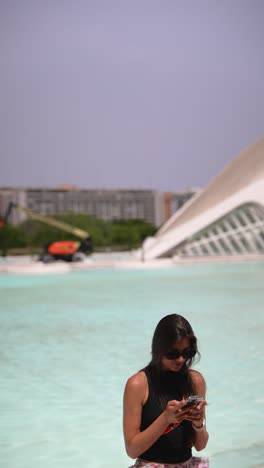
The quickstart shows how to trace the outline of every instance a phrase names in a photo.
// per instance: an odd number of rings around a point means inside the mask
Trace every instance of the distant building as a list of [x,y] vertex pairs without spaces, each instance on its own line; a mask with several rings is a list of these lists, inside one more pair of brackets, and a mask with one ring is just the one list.
[[144,259],[151,259],[165,257],[199,257],[263,255],[264,259],[264,137],[244,151],[225,168],[203,191],[199,192],[192,198],[162,226],[154,237],[146,239],[144,246]]
[[[82,190],[70,187],[52,189],[48,188],[0,188],[0,212],[4,213],[10,201],[20,204],[42,214],[51,216],[60,213],[71,212],[92,214],[98,219],[109,220],[121,220],[138,219],[143,220],[156,226],[160,226],[164,222],[163,207],[163,198],[160,192],[152,190]],[[10,221],[16,224],[23,221],[26,215],[18,210],[13,210]]]
[[[44,215],[52,216],[56,214],[68,212],[85,213],[92,215],[99,219],[110,221],[111,220],[120,220],[139,219],[159,227],[180,207],[193,195],[194,191],[190,190],[184,192],[168,193],[164,194],[161,192],[153,190],[133,190],[79,189],[75,186],[69,185],[61,185],[55,188],[0,188],[0,213],[4,213],[10,201],[29,208]],[[11,216],[10,221],[17,224],[25,220],[26,216],[24,213],[18,210],[13,210]]]
[[164,202],[164,223],[189,200],[195,195],[202,190],[200,189],[187,189],[182,191],[176,192],[164,192],[163,196]]
[[[9,204],[11,202],[24,206],[26,206],[27,202],[26,191],[22,189],[8,187],[6,188],[0,188],[0,215],[4,215]],[[18,224],[26,219],[26,215],[22,212],[17,210],[13,210],[10,217],[9,221],[14,224]]]

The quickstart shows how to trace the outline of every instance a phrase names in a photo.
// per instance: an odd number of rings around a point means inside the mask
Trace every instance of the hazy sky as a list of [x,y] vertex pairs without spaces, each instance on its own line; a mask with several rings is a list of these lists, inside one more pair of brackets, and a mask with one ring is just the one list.
[[192,186],[203,186],[243,149],[264,134],[264,0],[258,0],[82,0],[0,0],[0,185],[52,186],[63,183],[72,183],[84,188],[154,188],[162,190],[176,190]]

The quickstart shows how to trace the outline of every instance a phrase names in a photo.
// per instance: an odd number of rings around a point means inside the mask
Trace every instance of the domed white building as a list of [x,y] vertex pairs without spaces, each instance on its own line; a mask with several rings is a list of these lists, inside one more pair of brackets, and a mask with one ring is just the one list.
[[200,257],[247,256],[264,255],[264,137],[244,151],[234,160],[209,184],[207,188],[192,198],[164,224],[153,238],[148,238],[144,243],[141,253],[145,260],[168,257]]

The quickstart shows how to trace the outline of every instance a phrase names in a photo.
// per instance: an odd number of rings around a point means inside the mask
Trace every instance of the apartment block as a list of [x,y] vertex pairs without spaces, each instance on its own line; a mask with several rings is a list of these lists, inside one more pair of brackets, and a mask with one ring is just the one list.
[[[166,193],[154,190],[138,190],[134,189],[128,190],[122,189],[118,190],[102,189],[80,189],[74,186],[63,185],[55,188],[0,188],[0,211],[3,215],[10,201],[25,206],[39,213],[50,216],[60,213],[70,212],[91,214],[97,218],[108,221],[113,220],[125,220],[140,219],[159,227],[187,200],[193,195],[193,191]],[[13,210],[11,216],[10,221],[17,224],[25,220],[26,215],[22,212],[18,210]]]
[[[158,227],[162,224],[164,219],[163,206],[163,198],[162,193],[152,190],[90,190],[65,187],[61,188],[0,188],[0,212],[4,213],[10,201],[27,207],[42,214],[51,216],[60,213],[70,212],[91,214],[95,216],[99,219],[108,220],[118,220],[141,219]],[[10,221],[16,224],[22,222],[25,218],[25,214],[17,210],[13,210]]]

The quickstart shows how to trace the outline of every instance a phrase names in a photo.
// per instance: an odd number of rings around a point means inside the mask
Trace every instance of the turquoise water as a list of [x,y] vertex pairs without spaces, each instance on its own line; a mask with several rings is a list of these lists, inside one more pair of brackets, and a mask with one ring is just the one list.
[[1,467],[8,468],[127,468],[132,462],[125,454],[122,432],[122,393],[127,378],[149,362],[150,344],[154,328],[161,317],[169,313],[176,312],[183,314],[190,320],[199,339],[202,358],[196,368],[202,371],[207,381],[208,393],[207,423],[210,434],[210,440],[204,454],[211,457],[211,467],[244,468],[263,466],[264,454],[263,418],[264,396],[263,330],[264,326],[263,303],[264,264],[257,263],[182,266],[159,270],[132,271],[124,270],[97,270],[54,276],[0,276],[0,317],[1,333],[0,355],[1,369],[0,394],[1,414],[0,453]]

